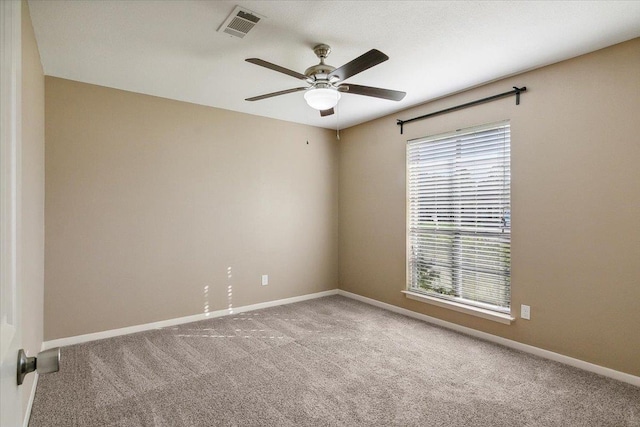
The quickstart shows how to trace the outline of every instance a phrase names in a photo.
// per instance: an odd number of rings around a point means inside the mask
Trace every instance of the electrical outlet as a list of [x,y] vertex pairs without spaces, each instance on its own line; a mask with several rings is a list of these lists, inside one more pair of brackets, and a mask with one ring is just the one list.
[[530,320],[530,306],[528,305],[523,305],[525,304],[521,305],[521,318],[523,319]]
[[261,283],[263,287],[264,286],[268,285],[269,281],[268,275],[262,275]]

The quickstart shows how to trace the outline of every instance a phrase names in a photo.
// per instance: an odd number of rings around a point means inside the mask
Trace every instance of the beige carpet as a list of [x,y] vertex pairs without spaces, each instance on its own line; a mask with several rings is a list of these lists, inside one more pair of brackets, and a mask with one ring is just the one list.
[[338,296],[320,299],[63,348],[61,372],[40,377],[29,426],[483,426],[640,426],[640,388],[505,348]]

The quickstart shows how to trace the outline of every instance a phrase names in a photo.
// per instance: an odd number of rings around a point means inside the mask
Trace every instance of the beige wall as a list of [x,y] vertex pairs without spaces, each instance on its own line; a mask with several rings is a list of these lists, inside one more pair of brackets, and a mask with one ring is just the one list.
[[[39,54],[32,26],[27,1],[22,1],[22,153],[21,178],[22,186],[21,235],[22,239],[21,268],[23,346],[29,355],[35,355],[40,351],[43,338],[43,299],[44,277],[44,77]],[[23,406],[25,411],[35,375],[28,375],[22,387],[23,397]]]
[[[606,49],[490,84],[343,131],[340,147],[340,289],[483,331],[635,375],[640,375],[640,225],[640,47],[640,38]],[[405,140],[510,118],[512,137],[512,311],[518,318],[520,304],[531,305],[531,321],[519,319],[509,326],[406,299],[401,292],[405,287]],[[406,125],[403,136],[394,122],[510,90],[512,86],[528,86],[517,108],[513,97]],[[415,71],[425,73],[425,84],[429,84],[427,68]]]
[[[327,130],[49,77],[46,81],[46,178],[45,339],[49,340],[180,317],[338,288],[337,230],[338,148],[334,133]],[[261,286],[261,274],[269,274],[269,286]]]

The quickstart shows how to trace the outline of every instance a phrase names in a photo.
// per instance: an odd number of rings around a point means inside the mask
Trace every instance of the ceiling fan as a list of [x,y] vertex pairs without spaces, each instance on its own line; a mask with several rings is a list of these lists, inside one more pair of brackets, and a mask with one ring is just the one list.
[[338,68],[323,63],[331,51],[330,46],[321,43],[312,49],[320,60],[319,64],[311,66],[302,74],[297,72],[257,58],[250,58],[245,61],[306,81],[308,86],[289,89],[257,96],[245,99],[247,101],[255,101],[299,91],[306,91],[304,97],[309,106],[319,111],[322,117],[334,114],[334,109],[343,93],[348,93],[398,101],[402,100],[406,96],[405,92],[347,83],[342,82],[355,75],[389,59],[387,55],[375,49],[371,50],[342,66]]

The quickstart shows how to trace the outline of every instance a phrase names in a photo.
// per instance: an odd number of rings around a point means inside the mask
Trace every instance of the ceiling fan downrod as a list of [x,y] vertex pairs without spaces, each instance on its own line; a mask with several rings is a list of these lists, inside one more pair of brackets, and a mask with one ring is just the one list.
[[[331,51],[330,46],[325,44],[319,44],[314,47],[313,50],[316,55],[320,59],[320,63],[312,66],[306,69],[304,74],[308,77],[314,81],[323,81],[329,82],[329,78],[328,76],[331,72],[335,70],[335,67],[325,64],[324,60],[327,58]],[[325,75],[318,78],[317,76],[319,75]]]

